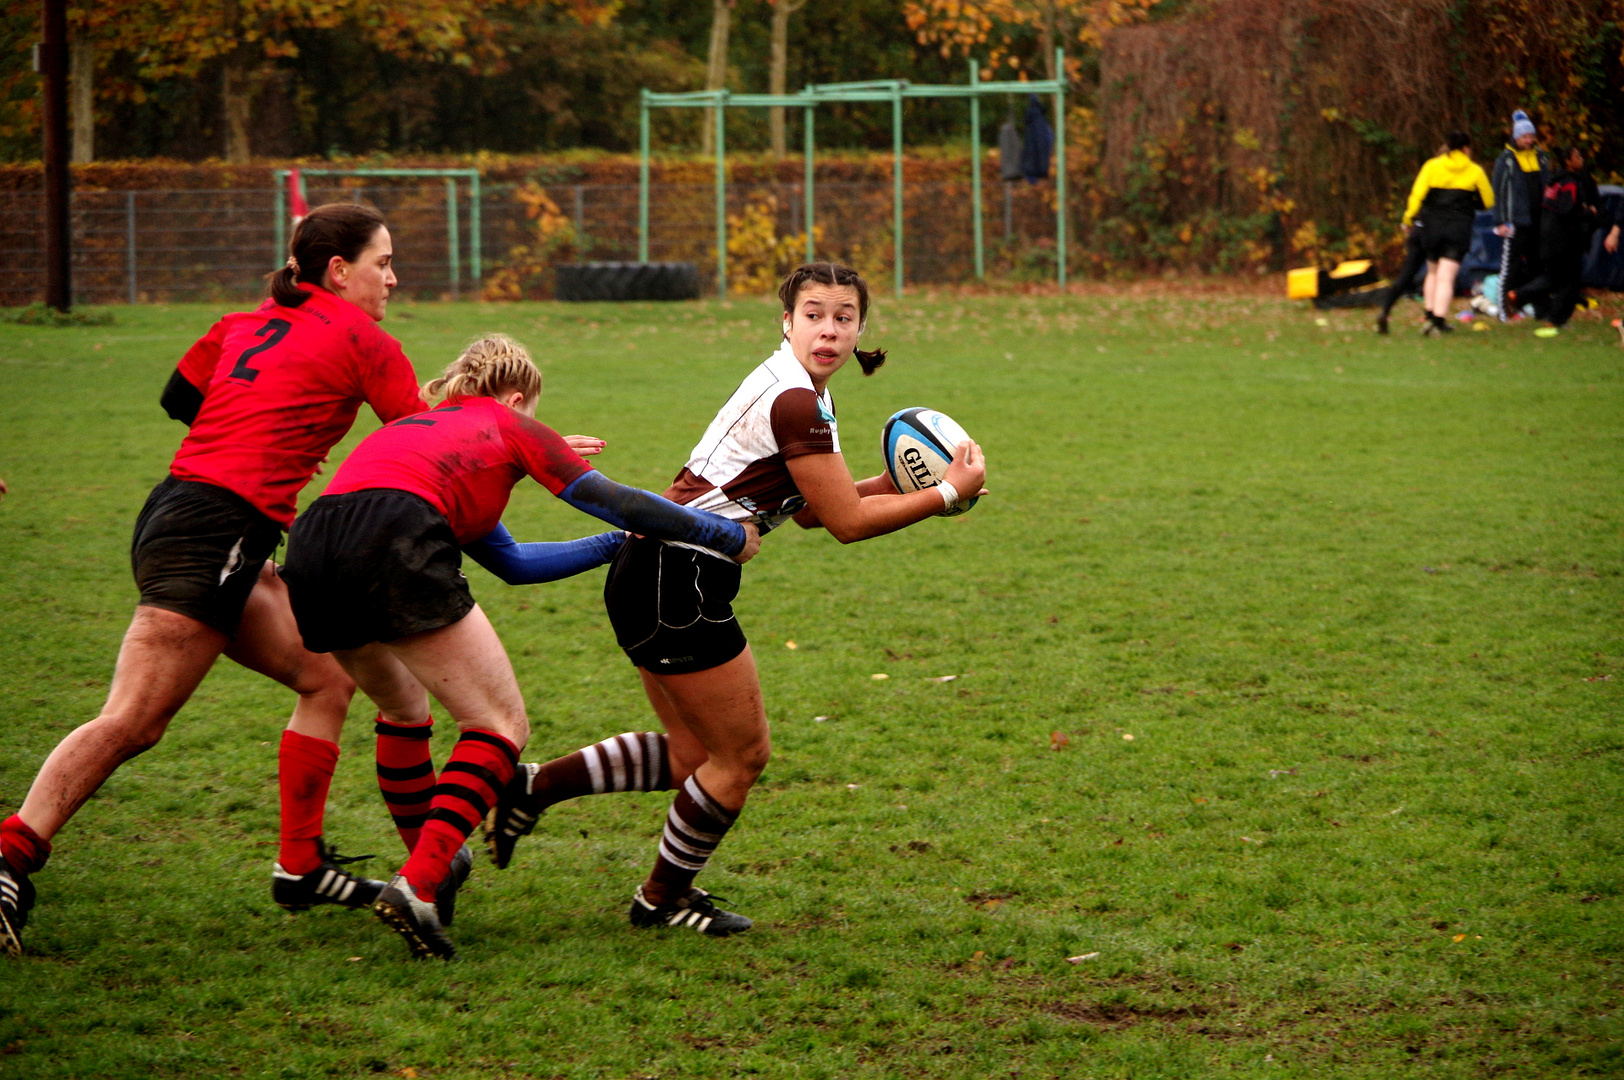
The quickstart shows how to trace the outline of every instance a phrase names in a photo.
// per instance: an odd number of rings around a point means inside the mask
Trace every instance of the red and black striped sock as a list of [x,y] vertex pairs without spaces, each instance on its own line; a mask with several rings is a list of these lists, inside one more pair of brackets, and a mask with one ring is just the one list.
[[655,904],[671,901],[686,895],[698,873],[702,870],[728,830],[737,819],[738,814],[721,806],[702,788],[696,777],[690,776],[678,793],[669,812],[656,863],[645,886],[646,899]]
[[432,719],[422,724],[408,725],[390,722],[380,715],[375,722],[376,742],[376,768],[379,788],[395,825],[409,853],[415,849],[421,829],[430,810],[433,790],[437,780],[431,753]]
[[0,856],[12,871],[29,876],[44,867],[52,848],[51,842],[42,838],[15,813],[0,823]]
[[279,785],[281,816],[279,863],[287,873],[302,875],[320,867],[321,861],[317,840],[322,836],[325,807],[339,752],[337,743],[284,729],[279,750]]
[[420,899],[432,902],[437,888],[448,872],[451,860],[488,812],[516,769],[519,748],[496,732],[479,729],[465,729],[461,735],[434,789],[432,807],[414,850],[401,871]]
[[585,795],[625,791],[658,791],[671,789],[667,735],[653,732],[627,732],[542,765],[533,788],[544,806]]

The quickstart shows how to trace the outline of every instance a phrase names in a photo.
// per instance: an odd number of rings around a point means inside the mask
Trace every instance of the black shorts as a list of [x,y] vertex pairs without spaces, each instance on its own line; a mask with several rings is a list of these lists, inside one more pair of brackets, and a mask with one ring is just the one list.
[[462,553],[446,517],[420,496],[400,490],[379,488],[320,497],[296,519],[289,536],[289,549],[280,573],[288,587],[292,608],[307,649],[314,652],[352,649],[454,624],[475,606],[461,567]]
[[1417,230],[1420,240],[1420,246],[1428,262],[1443,259],[1459,262],[1463,260],[1470,249],[1472,236],[1472,225],[1469,220],[1463,223],[1448,221],[1439,223],[1418,224]]
[[281,526],[235,493],[217,485],[168,477],[155,487],[137,518],[131,549],[132,570],[140,592],[139,604],[172,611],[190,617],[231,637],[236,635],[245,606],[264,564],[281,542]]
[[604,589],[605,606],[621,647],[634,664],[657,674],[698,672],[716,667],[740,655],[748,644],[731,608],[741,580],[741,566],[731,560],[652,539],[633,537],[623,544],[609,570]]

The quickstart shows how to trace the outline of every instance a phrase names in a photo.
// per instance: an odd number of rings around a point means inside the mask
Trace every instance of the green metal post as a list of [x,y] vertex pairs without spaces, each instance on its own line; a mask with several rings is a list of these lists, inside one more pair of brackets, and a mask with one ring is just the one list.
[[894,202],[893,210],[894,224],[894,288],[896,296],[901,297],[904,291],[904,226],[903,215],[904,203],[902,97],[900,87],[893,90]]
[[971,162],[975,274],[978,281],[985,281],[983,228],[981,130],[979,102],[981,96],[975,92],[979,79],[978,62],[972,57],[969,62],[969,82],[972,92],[970,100],[971,120]]
[[1055,96],[1057,235],[1057,274],[1059,291],[1065,293],[1067,285],[1067,245],[1065,119],[1064,86],[1066,79],[1064,49],[1056,47],[1056,76],[1061,85]]
[[726,90],[719,91],[715,111],[715,174],[717,255],[718,263],[717,276],[719,297],[725,298],[727,294],[727,253],[725,131]]
[[476,299],[479,295],[482,287],[482,223],[481,200],[481,179],[477,170],[470,178],[471,203],[470,210],[470,271]]
[[[804,169],[805,173],[804,188],[806,244],[806,262],[811,263],[816,259],[814,232],[814,152],[815,143],[814,128],[815,106],[809,104],[804,111]],[[809,83],[806,88],[809,95],[813,87]]]
[[275,247],[273,265],[280,267],[287,259],[286,212],[286,186],[288,174],[287,170],[277,170],[273,173],[275,186],[273,201]]
[[648,263],[649,239],[649,175],[650,117],[647,96],[649,92],[645,88],[641,93],[639,130],[640,144],[640,170],[638,234],[639,238],[638,256],[639,262]]
[[447,177],[445,181],[447,210],[447,221],[450,289],[453,301],[458,299],[460,290],[460,239],[458,234],[457,187],[455,178]]

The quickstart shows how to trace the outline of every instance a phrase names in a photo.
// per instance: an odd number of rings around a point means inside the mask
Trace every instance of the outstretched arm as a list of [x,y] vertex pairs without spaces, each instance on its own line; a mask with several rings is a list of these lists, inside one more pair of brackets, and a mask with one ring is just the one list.
[[612,560],[625,540],[625,532],[614,531],[565,542],[547,542],[517,543],[503,524],[499,523],[490,534],[463,547],[464,552],[477,563],[509,585],[536,584],[559,580],[600,566]]
[[[792,458],[786,463],[808,506],[795,519],[807,527],[822,525],[841,543],[850,543],[889,533],[943,512],[943,493],[934,487],[898,495],[888,478],[873,477],[860,483],[854,481],[840,453],[804,455]],[[945,477],[965,499],[982,492],[986,468],[978,445],[970,441],[959,447]]]
[[722,552],[742,562],[753,556],[750,533],[755,531],[716,515],[676,504],[650,492],[616,483],[595,470],[581,475],[558,493],[559,497],[574,507],[621,529],[659,539],[674,540]]

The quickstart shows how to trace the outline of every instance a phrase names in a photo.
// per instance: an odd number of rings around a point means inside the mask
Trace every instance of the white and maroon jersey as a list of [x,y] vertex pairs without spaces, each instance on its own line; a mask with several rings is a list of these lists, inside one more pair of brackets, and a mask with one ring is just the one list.
[[786,343],[747,376],[713,420],[664,497],[738,522],[753,522],[762,534],[782,524],[805,506],[786,461],[800,455],[838,453],[840,449],[834,408],[827,387],[821,396],[814,391],[811,379]]

